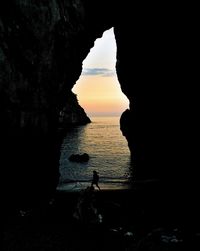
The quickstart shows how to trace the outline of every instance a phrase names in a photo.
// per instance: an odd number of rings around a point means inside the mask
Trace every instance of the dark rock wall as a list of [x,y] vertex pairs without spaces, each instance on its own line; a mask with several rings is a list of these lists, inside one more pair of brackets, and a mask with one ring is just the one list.
[[57,136],[60,110],[67,104],[66,95],[71,89],[81,74],[83,60],[87,55],[97,37],[100,37],[105,30],[111,27],[111,22],[102,23],[103,9],[96,9],[93,3],[89,1],[73,0],[55,0],[35,2],[31,0],[27,1],[12,0],[0,4],[0,127],[0,137],[1,165],[3,181],[3,185],[6,189],[6,198],[11,202],[19,202],[32,203],[40,198],[46,197],[54,191],[59,178],[59,152],[61,140]]
[[200,222],[198,201],[200,186],[198,170],[200,165],[199,156],[199,123],[198,119],[199,109],[199,94],[197,84],[199,80],[197,65],[199,39],[197,35],[198,26],[196,8],[198,7],[189,4],[163,3],[151,3],[137,2],[134,7],[125,10],[126,15],[115,26],[115,32],[117,44],[117,63],[116,67],[119,80],[122,90],[130,100],[130,108],[121,115],[121,129],[128,142],[132,154],[133,172],[137,180],[154,179],[159,180],[155,190],[147,189],[144,195],[144,201],[149,201],[148,206],[152,204],[154,213],[162,204],[162,209],[157,211],[161,221],[165,218],[169,223],[173,218],[181,224],[188,224],[187,229],[191,229],[190,225],[194,224],[199,227]]
[[199,78],[197,69],[196,60],[198,54],[197,19],[197,14],[194,6],[165,3],[156,4],[150,3],[136,4],[135,8],[129,10],[124,17],[115,27],[115,33],[118,47],[117,60],[117,69],[118,77],[123,91],[130,100],[130,110],[125,111],[121,117],[121,128],[129,143],[132,155],[136,176],[138,179],[153,178],[159,179],[168,192],[168,196],[179,202],[180,196],[186,204],[193,196],[197,196],[198,192],[199,177],[198,173],[199,159],[198,155],[199,147],[195,142],[199,141],[198,129],[199,125],[197,115],[199,112],[199,95],[197,89],[197,82]]
[[198,166],[198,150],[194,143],[198,142],[197,135],[197,128],[198,106],[196,50],[197,46],[196,17],[193,7],[167,3],[153,4],[124,1],[61,0],[37,1],[12,0],[0,4],[0,109],[1,167],[3,174],[4,185],[12,197],[22,201],[45,196],[52,193],[58,181],[59,151],[60,141],[57,136],[57,129],[59,121],[59,113],[66,101],[66,93],[70,91],[81,73],[82,62],[93,45],[96,38],[100,37],[105,30],[114,26],[117,44],[117,72],[122,90],[130,100],[130,110],[125,111],[121,118],[121,129],[128,142],[136,172],[138,178],[155,178],[183,183],[189,171],[191,179],[194,179],[196,170],[193,166]]

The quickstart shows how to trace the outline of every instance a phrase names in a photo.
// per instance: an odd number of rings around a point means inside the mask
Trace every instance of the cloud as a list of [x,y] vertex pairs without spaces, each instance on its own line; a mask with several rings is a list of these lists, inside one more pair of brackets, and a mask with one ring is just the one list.
[[83,75],[88,75],[86,76],[90,75],[91,76],[98,75],[102,77],[111,77],[115,75],[115,71],[113,70],[111,70],[107,68],[84,68],[82,74]]

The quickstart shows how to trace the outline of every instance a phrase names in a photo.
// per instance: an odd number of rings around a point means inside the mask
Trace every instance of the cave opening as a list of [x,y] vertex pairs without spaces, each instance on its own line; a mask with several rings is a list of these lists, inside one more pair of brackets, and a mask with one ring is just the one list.
[[[77,190],[86,188],[91,182],[93,170],[97,170],[100,176],[100,185],[102,189],[121,189],[128,188],[131,174],[131,170],[130,151],[127,142],[120,129],[120,117],[124,110],[128,109],[128,98],[122,93],[115,69],[116,59],[116,44],[113,27],[103,33],[102,37],[96,40],[93,47],[83,62],[83,68],[81,76],[72,90],[73,94],[77,97],[79,105],[83,108],[83,112],[88,116],[91,122],[84,125],[77,124],[65,137],[61,148],[60,165],[60,181],[57,189],[64,190]],[[89,156],[89,161],[83,162],[70,161],[70,155],[87,153]]]
[[116,51],[117,51],[115,38],[113,28],[105,31],[101,38],[96,39],[94,46],[89,53],[83,62],[82,66],[83,70],[81,75],[75,86],[73,87],[72,91],[78,95],[79,104],[84,108],[88,116],[120,116],[124,110],[128,109],[128,99],[123,93],[121,89],[120,85],[118,81],[115,67],[116,63]]

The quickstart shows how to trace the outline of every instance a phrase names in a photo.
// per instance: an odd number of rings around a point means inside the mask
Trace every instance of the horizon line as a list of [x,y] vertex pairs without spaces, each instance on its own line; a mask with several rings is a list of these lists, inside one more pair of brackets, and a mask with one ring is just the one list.
[[120,117],[121,116],[123,112],[121,113],[111,113],[97,112],[86,112],[87,116],[90,117],[96,117],[94,116],[99,117]]

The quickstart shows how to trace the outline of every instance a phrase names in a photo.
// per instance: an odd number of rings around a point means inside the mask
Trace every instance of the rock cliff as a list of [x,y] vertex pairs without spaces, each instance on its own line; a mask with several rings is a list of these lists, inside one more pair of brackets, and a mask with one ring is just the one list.
[[112,27],[108,12],[101,3],[98,3],[99,9],[93,1],[81,0],[54,0],[37,2],[33,1],[12,0],[0,4],[0,128],[0,137],[1,163],[3,182],[3,186],[7,187],[5,198],[9,198],[10,203],[31,203],[50,196],[57,186],[59,176],[59,163],[61,139],[57,136],[57,130],[59,126],[60,113],[67,103],[67,92],[69,97],[72,88],[81,74],[83,61],[93,46],[96,38],[101,37],[105,30]]
[[60,129],[64,129],[71,126],[80,125],[86,125],[86,124],[91,122],[90,118],[88,117],[83,108],[79,105],[77,97],[73,92],[70,92],[66,94],[66,103],[62,110],[61,108],[59,119],[59,127]]

